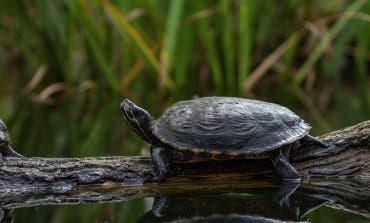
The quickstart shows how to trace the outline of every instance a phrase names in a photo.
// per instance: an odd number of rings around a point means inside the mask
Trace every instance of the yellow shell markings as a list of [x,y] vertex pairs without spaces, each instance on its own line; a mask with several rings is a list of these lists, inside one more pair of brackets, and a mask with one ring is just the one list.
[[197,148],[195,148],[193,149],[190,150],[195,154],[198,154],[202,152],[202,150]]
[[202,162],[212,160],[232,160],[253,159],[265,159],[270,157],[269,152],[259,153],[253,154],[255,153],[246,154],[235,152],[227,153],[213,150],[211,151],[205,151],[198,148],[194,148],[189,150],[193,155],[193,159],[192,159],[188,161],[189,163]]
[[201,153],[203,152],[199,149],[192,149],[190,150],[194,157],[193,160],[193,162],[200,162],[206,160],[200,157],[200,153]]
[[263,153],[257,154],[252,153],[250,154],[246,154],[245,157],[247,159],[262,159],[267,158],[269,157],[267,153]]
[[237,159],[237,158],[239,154],[236,152],[232,152],[230,153],[229,154],[231,159]]
[[234,152],[228,153],[214,152],[210,154],[212,154],[212,158],[216,160],[219,160],[220,158],[216,156],[218,156],[223,155],[223,159],[228,159],[226,160],[235,159],[263,159],[268,158],[270,157],[269,152],[259,153],[248,153],[246,154]]
[[193,158],[187,162],[191,163],[198,162],[203,162],[208,160],[210,159],[208,159],[204,157],[203,158],[201,154],[205,154],[205,152],[200,149],[196,148],[192,148],[194,149],[189,150],[190,153],[191,151]]
[[211,157],[211,159],[213,159],[217,160],[217,157],[215,156],[222,154],[220,151],[210,151]]

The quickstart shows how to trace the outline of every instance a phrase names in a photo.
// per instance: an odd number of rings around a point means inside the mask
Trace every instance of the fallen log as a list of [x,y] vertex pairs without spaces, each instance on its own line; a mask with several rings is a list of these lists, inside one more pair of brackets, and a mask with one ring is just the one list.
[[[139,185],[156,181],[156,177],[150,157],[100,157],[78,158],[44,158],[40,157],[18,158],[9,157],[0,164],[0,192],[11,193],[46,192],[44,191],[64,192],[80,186],[117,182],[127,185]],[[370,120],[362,123],[318,137],[330,146],[325,149],[316,145],[307,145],[291,152],[291,161],[303,178],[320,177],[331,178],[329,177],[352,179],[368,182],[370,178]],[[235,161],[201,163],[189,165],[173,165],[173,169],[176,176],[182,176],[191,174],[228,173],[240,173],[251,178],[275,178],[270,160],[252,160],[247,162],[243,160]]]
[[[9,157],[0,164],[0,204],[2,215],[11,219],[13,208],[47,205],[65,205],[91,203],[104,203],[119,202],[138,198],[164,196],[168,196],[169,204],[178,203],[178,199],[185,194],[186,199],[198,200],[207,202],[197,195],[211,194],[213,198],[221,193],[260,193],[267,198],[255,201],[262,207],[258,209],[245,207],[244,211],[248,214],[283,218],[275,213],[265,213],[265,210],[291,210],[270,202],[275,195],[267,194],[270,189],[279,190],[283,189],[276,182],[273,166],[269,160],[249,161],[211,162],[204,164],[180,165],[173,165],[174,175],[164,183],[155,183],[156,177],[150,157],[101,157],[79,158],[43,158],[39,157],[23,158],[17,158]],[[291,161],[303,178],[303,182],[297,190],[289,199],[291,205],[295,211],[291,213],[293,218],[299,219],[306,214],[318,207],[324,205],[352,212],[370,218],[369,196],[370,172],[370,120],[351,127],[318,137],[330,146],[323,148],[312,145],[306,145],[297,150],[291,152]],[[234,205],[240,201],[229,200]],[[152,216],[150,212],[142,218]],[[189,198],[190,194],[195,198]],[[215,203],[212,199],[210,204]],[[175,200],[171,203],[173,196]]]

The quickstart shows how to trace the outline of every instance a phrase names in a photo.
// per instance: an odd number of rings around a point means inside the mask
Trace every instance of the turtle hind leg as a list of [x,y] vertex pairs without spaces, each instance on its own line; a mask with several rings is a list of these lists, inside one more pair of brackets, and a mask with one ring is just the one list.
[[328,145],[320,140],[308,134],[307,135],[303,137],[303,143],[311,144],[323,147],[328,147]]
[[295,192],[300,185],[300,182],[298,181],[283,181],[282,185],[274,195],[274,200],[275,198],[278,202],[280,206],[289,206],[289,199],[291,195]]
[[272,157],[271,155],[271,160],[275,168],[277,175],[283,180],[300,181],[301,178],[300,177],[297,171],[290,163],[287,156],[283,153],[283,149],[279,149],[279,150],[273,152]]
[[156,171],[159,177],[159,181],[163,181],[167,179],[168,175],[170,174],[170,170],[168,153],[166,149],[162,147],[153,147],[151,148],[152,158],[153,162],[156,169]]

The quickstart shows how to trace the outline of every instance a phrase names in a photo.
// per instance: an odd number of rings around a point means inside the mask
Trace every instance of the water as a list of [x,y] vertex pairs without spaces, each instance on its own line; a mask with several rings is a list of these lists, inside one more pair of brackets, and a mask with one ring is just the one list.
[[[59,220],[55,222],[139,222],[139,220],[144,218],[146,214],[150,211],[150,207],[147,207],[153,202],[151,197],[146,199],[137,199],[130,201],[111,204],[97,204],[68,206],[47,206],[16,209],[13,214],[15,222],[30,222],[29,219],[32,219],[36,222],[51,222],[54,218]],[[308,214],[304,219],[307,219],[311,222],[328,222],[326,223],[335,222],[370,222],[369,220],[361,216],[344,211],[324,206],[322,206]],[[247,213],[242,213],[239,215],[243,216],[248,217]],[[189,217],[188,222],[191,222],[191,217]],[[205,215],[202,219],[207,219]],[[278,217],[273,219],[278,220]],[[84,213],[89,212],[88,215]],[[206,220],[202,222],[207,222]]]
[[360,182],[331,180],[312,180],[297,184],[290,183],[283,185],[274,182],[263,180],[246,181],[234,180],[221,182],[199,182],[194,184],[177,179],[163,185],[158,184],[138,186],[104,185],[78,189],[68,193],[54,194],[32,194],[12,196],[2,196],[2,205],[5,209],[3,223],[7,219],[16,222],[65,222],[265,222],[353,222],[370,222],[369,186],[362,187]]

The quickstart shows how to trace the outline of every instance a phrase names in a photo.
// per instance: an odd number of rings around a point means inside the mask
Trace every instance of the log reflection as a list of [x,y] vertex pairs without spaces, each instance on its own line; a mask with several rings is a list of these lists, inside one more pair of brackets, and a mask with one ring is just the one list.
[[155,201],[152,210],[141,218],[141,222],[160,222],[181,219],[185,222],[205,222],[224,222],[237,221],[268,222],[281,221],[304,222],[308,219],[304,216],[323,205],[347,211],[370,218],[370,190],[368,181],[328,179],[307,180],[298,185],[291,184],[283,185],[273,181],[263,180],[246,180],[247,176],[231,174],[224,175],[212,175],[175,178],[165,184],[148,184],[140,186],[126,186],[119,184],[107,184],[81,188],[68,192],[22,193],[6,193],[0,194],[0,204],[3,210],[2,212],[3,222],[7,222],[6,218],[11,220],[11,211],[16,208],[46,205],[66,205],[96,203],[107,203],[120,202],[139,198],[154,197]]

